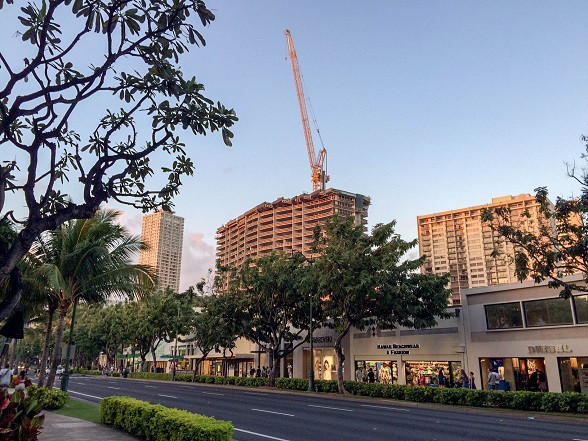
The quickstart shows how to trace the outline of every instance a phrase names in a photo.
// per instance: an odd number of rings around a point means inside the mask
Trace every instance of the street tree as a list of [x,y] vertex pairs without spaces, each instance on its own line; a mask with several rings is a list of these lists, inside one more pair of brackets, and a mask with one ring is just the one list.
[[394,230],[395,222],[374,225],[370,235],[362,225],[355,226],[352,217],[342,218],[336,217],[315,230],[314,251],[320,255],[311,267],[317,296],[322,300],[324,313],[328,320],[326,324],[336,330],[335,346],[338,366],[337,371],[338,389],[340,393],[345,393],[343,382],[343,371],[345,364],[345,355],[342,348],[343,340],[352,328],[363,330],[369,326],[376,326],[380,329],[392,329],[399,326],[415,328],[423,328],[435,325],[437,318],[447,317],[449,292],[446,288],[449,277],[418,273],[424,259],[408,259],[405,254],[416,245],[416,241],[405,242]]
[[60,356],[65,318],[70,307],[78,302],[101,304],[110,297],[131,298],[140,294],[153,285],[154,279],[150,269],[142,265],[132,263],[133,256],[144,246],[137,236],[129,235],[122,226],[116,223],[118,212],[111,210],[97,212],[93,218],[70,221],[56,229],[39,237],[29,258],[34,261],[39,284],[47,286],[58,307],[59,315],[47,386],[52,388]]
[[[11,219],[20,225],[17,236],[7,243],[7,251],[0,254],[0,282],[11,277],[14,286],[0,302],[0,321],[10,317],[24,292],[19,283],[18,264],[42,232],[56,229],[69,220],[92,217],[102,203],[111,200],[147,211],[170,208],[184,178],[193,174],[194,167],[183,138],[220,131],[225,144],[230,146],[233,135],[230,129],[237,119],[233,110],[206,97],[203,84],[193,76],[183,75],[182,60],[194,47],[206,44],[199,28],[210,25],[215,17],[202,0],[31,0],[25,6],[19,3],[17,42],[11,26],[5,26],[0,31],[4,44],[18,45],[17,57],[10,57],[6,51],[0,51],[0,143],[5,157],[13,158],[0,164],[0,219]],[[0,0],[0,14],[15,6],[13,0]],[[17,207],[24,207],[24,213],[5,209],[7,198]],[[157,155],[156,165],[151,159]]]
[[[537,283],[547,280],[549,287],[560,290],[560,297],[569,298],[574,291],[588,292],[588,223],[588,164],[579,169],[574,165],[568,165],[568,175],[580,188],[579,196],[557,197],[555,205],[549,200],[547,187],[540,187],[534,190],[539,204],[539,214],[545,221],[530,229],[527,221],[530,217],[528,210],[516,217],[507,206],[485,211],[482,217],[500,237],[499,246],[504,240],[514,245],[514,253],[503,257],[514,263],[516,276],[521,281],[531,278]],[[564,277],[576,273],[582,274],[584,283],[571,282]],[[582,138],[588,151],[588,136]],[[588,153],[581,157],[584,162],[588,162]],[[499,256],[498,246],[494,253]]]
[[228,279],[228,289],[219,295],[220,302],[226,302],[234,313],[232,319],[236,322],[240,335],[256,343],[267,352],[270,372],[269,380],[270,386],[274,386],[279,370],[280,361],[302,344],[307,337],[308,317],[307,309],[308,293],[305,289],[305,281],[307,270],[304,256],[298,254],[288,255],[273,253],[255,260],[247,260],[237,269],[225,268],[218,278],[219,284]]

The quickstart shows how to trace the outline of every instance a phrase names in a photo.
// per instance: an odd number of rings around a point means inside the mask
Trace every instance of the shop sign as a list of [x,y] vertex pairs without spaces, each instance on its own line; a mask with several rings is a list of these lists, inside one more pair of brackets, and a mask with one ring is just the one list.
[[320,336],[318,337],[313,337],[312,340],[314,344],[328,343],[332,343],[333,341],[333,337],[331,336]]
[[541,345],[535,346],[528,346],[528,351],[530,354],[547,353],[573,353],[572,349],[570,349],[568,345],[551,345],[547,346]]
[[420,349],[420,344],[378,344],[376,349],[382,350],[386,350],[386,355],[406,355],[410,354],[410,349]]

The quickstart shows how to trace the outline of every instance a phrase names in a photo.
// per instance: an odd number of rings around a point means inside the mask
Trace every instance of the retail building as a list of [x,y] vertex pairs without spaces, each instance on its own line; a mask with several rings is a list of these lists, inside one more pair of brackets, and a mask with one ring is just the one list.
[[[559,290],[549,288],[546,282],[536,285],[531,281],[519,283],[473,288],[462,291],[468,369],[487,379],[488,369],[499,371],[511,390],[540,390],[539,380],[544,374],[547,380],[546,389],[551,392],[572,391],[588,393],[588,294],[578,293],[568,299],[559,297]],[[566,280],[583,284],[581,275],[568,276]]]

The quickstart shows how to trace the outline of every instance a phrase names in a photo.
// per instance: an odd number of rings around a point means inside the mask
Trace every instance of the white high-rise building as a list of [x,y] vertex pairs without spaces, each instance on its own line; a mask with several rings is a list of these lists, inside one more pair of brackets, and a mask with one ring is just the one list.
[[157,287],[160,289],[170,288],[177,292],[179,292],[184,222],[184,218],[177,216],[172,213],[161,210],[143,217],[142,228],[142,241],[146,243],[149,248],[140,252],[139,263],[153,268],[158,280]]

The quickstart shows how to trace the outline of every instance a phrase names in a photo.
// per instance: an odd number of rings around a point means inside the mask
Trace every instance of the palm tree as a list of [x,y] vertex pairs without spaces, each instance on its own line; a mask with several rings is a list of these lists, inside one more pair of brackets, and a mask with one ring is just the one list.
[[38,280],[49,288],[50,295],[57,305],[58,316],[57,331],[46,386],[52,389],[60,356],[65,318],[71,305],[81,301],[90,304],[104,303],[108,298],[115,297],[131,298],[138,295],[155,284],[150,268],[132,263],[133,257],[144,245],[138,236],[128,234],[123,227],[115,222],[120,213],[114,210],[98,211],[93,218],[70,221],[39,238],[33,247],[31,254],[37,265]]

